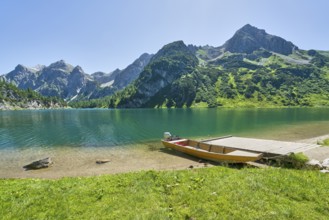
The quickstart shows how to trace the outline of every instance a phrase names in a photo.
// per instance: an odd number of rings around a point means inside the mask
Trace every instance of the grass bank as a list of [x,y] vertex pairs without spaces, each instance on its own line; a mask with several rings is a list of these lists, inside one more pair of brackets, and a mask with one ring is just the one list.
[[196,169],[177,171],[148,171],[95,177],[73,178],[64,178],[56,180],[30,179],[0,179],[0,211],[3,219],[327,219],[329,215],[329,176],[315,171],[280,169],[255,169],[247,168],[239,170],[222,167],[211,167],[213,168]]

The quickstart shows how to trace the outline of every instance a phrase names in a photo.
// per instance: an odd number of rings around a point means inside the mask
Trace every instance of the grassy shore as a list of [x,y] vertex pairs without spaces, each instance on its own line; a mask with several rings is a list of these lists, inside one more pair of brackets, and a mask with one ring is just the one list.
[[327,219],[329,215],[329,176],[315,171],[282,169],[278,168],[262,169],[245,168],[241,170],[223,167],[213,167],[209,168],[174,171],[145,171],[93,177],[86,177],[64,178],[55,180],[31,179],[0,179],[0,212],[3,219]]

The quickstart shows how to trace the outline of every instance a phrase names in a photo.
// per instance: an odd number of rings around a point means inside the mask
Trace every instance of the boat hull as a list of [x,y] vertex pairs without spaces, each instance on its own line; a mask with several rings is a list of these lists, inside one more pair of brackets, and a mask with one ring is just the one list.
[[[186,139],[181,140],[169,141],[163,140],[162,142],[165,147],[169,148],[200,158],[204,159],[218,162],[239,163],[243,163],[252,161],[256,161],[262,158],[262,154],[254,153],[249,152],[245,151],[229,149],[222,149],[223,153],[214,152],[209,149],[215,149],[215,147],[221,147],[219,146],[213,146],[202,143],[203,149],[196,147],[201,143],[192,141],[197,144],[194,147],[189,145],[190,140]],[[204,149],[208,146],[209,150]]]

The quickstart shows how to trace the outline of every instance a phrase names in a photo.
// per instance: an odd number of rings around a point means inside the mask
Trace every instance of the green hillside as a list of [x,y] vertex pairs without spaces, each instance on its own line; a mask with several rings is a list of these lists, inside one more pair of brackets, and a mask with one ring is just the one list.
[[34,108],[32,109],[39,108],[54,108],[63,107],[67,104],[62,100],[58,98],[54,97],[46,97],[42,96],[38,93],[30,89],[26,90],[22,90],[18,89],[15,85],[10,84],[0,80],[0,109],[15,109]]
[[[298,54],[293,54],[290,56],[284,56],[273,54],[268,57],[258,57],[252,60],[247,56],[238,58],[236,57],[241,55],[231,54],[211,62],[206,66],[196,68],[193,72],[182,77],[174,83],[175,87],[169,92],[168,99],[173,101],[175,107],[184,105],[188,106],[195,105],[205,105],[209,107],[224,106],[256,106],[260,107],[279,106],[327,106],[329,103],[329,77],[328,60],[319,54],[312,56],[308,56],[306,51],[302,51]],[[183,92],[190,91],[189,95]],[[167,101],[164,105],[169,106]]]
[[[190,68],[173,79],[171,83],[160,89],[150,97],[139,105],[130,106],[126,104],[138,98],[141,100],[148,94],[141,93],[139,87],[147,84],[142,77],[122,91],[109,98],[92,102],[94,106],[100,106],[95,103],[100,102],[103,107],[107,102],[110,107],[215,107],[219,106],[230,107],[271,107],[294,106],[329,106],[329,58],[316,51],[304,51],[300,50],[288,56],[271,53],[267,51],[258,50],[250,54],[236,54],[226,52],[216,59],[208,60],[202,58],[201,53],[204,57],[208,51],[200,48],[195,54],[198,55],[199,65]],[[146,71],[150,73],[159,71],[158,64],[151,62]],[[164,79],[156,75],[152,75],[152,82],[159,82]],[[171,73],[179,70],[179,66],[172,66]],[[89,102],[85,102],[85,106],[92,107]],[[153,87],[150,83],[149,87]]]

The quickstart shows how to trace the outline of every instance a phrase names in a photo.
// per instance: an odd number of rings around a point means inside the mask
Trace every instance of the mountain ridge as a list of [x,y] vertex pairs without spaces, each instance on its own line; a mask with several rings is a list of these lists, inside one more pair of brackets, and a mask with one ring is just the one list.
[[[268,34],[263,30],[254,27],[250,25],[245,25],[220,47],[185,45],[182,41],[172,50],[166,53],[160,51],[154,55],[153,60],[161,56],[164,60],[172,53],[180,53],[178,48],[187,48],[199,62],[183,74],[178,74],[167,84],[155,92],[141,91],[140,86],[149,85],[150,80],[140,75],[135,84],[128,87],[109,100],[109,108],[162,107],[182,107],[203,106],[208,107],[229,106],[304,106],[329,105],[329,86],[326,85],[329,81],[329,61],[326,56],[314,50],[305,51],[300,49],[292,43],[274,35]],[[148,78],[152,78],[155,88],[163,83],[163,77],[157,76],[156,72],[160,70],[159,66],[152,66],[152,60],[148,68]],[[163,47],[171,46],[172,43]]]
[[[117,69],[109,73],[97,72],[90,75],[86,74],[80,66],[74,67],[61,60],[50,65],[37,68],[29,68],[19,65],[14,70],[2,77],[7,81],[14,83],[20,87],[26,89],[30,88],[43,94],[59,96],[69,101],[76,101],[83,100],[83,104],[71,102],[72,106],[83,107],[107,106],[113,108],[160,107],[178,107],[205,106],[209,107],[237,105],[241,103],[248,105],[254,104],[276,106],[302,106],[327,105],[326,94],[329,98],[329,89],[326,85],[329,78],[329,52],[312,50],[302,50],[291,42],[248,24],[235,32],[235,34],[220,47],[187,45],[182,41],[176,41],[163,46],[156,54],[143,54],[132,63],[122,70]],[[90,98],[94,100],[89,103]]]
[[6,82],[15,84],[21,89],[31,89],[45,96],[54,96],[62,98],[67,101],[80,100],[103,97],[112,94],[116,91],[128,85],[131,81],[135,80],[144,67],[149,61],[153,55],[151,54],[144,53],[131,64],[122,70],[118,69],[108,74],[107,73],[97,72],[90,75],[84,72],[81,66],[73,66],[67,63],[63,60],[56,61],[48,66],[40,65],[39,68],[33,68],[24,66],[20,64],[17,65],[14,70],[2,76],[2,77]]

